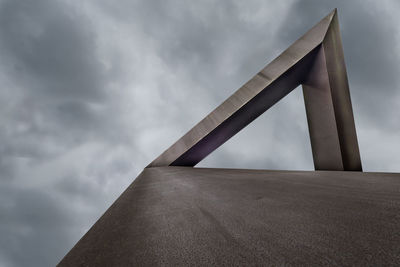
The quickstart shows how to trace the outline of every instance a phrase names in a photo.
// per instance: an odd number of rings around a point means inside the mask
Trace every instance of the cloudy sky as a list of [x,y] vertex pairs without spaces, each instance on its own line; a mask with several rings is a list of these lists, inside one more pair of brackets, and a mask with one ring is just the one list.
[[[364,171],[400,172],[400,111],[400,46],[400,5],[398,1],[328,1],[314,0],[194,1],[66,0],[0,0],[0,266],[54,266],[69,250],[130,183],[145,166],[311,27],[334,8],[338,9],[355,119]],[[202,162],[199,167],[217,167],[312,170],[313,166],[302,93],[298,88]]]

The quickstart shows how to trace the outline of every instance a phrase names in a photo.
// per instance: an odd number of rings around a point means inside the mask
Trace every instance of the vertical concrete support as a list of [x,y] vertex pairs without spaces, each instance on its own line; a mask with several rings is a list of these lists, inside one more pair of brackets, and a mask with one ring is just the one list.
[[344,170],[351,171],[362,171],[362,167],[357,138],[351,101],[350,96],[349,87],[344,57],[337,13],[335,12],[322,45],[325,51],[326,64],[332,95],[333,104],[337,126],[338,133],[342,155]]
[[333,170],[362,171],[361,162],[350,96],[346,70],[340,36],[337,14],[335,13],[327,32],[308,75],[302,84],[312,149],[315,168],[317,170]]
[[341,152],[340,144],[331,91],[328,74],[326,67],[324,48],[320,46],[309,74],[303,83],[303,91],[308,125],[315,169],[318,170],[344,170]]

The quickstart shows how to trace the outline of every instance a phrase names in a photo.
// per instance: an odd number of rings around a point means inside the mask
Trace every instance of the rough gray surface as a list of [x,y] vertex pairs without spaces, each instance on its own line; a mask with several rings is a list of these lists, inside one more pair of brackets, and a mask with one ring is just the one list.
[[386,173],[339,172],[319,171],[286,171],[207,169],[184,167],[159,167],[145,169],[142,173],[65,257],[58,266],[136,266],[163,265],[176,266],[199,265],[207,266],[216,265],[288,265],[387,266],[400,264],[400,174]]

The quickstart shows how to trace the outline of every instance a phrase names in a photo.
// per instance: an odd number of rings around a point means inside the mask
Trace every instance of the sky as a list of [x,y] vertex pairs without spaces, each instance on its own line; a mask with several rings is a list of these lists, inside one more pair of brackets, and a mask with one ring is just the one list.
[[[193,1],[164,0],[118,1],[96,0],[69,1],[65,0],[0,0],[0,266],[55,266],[135,178],[142,169],[334,8],[338,8],[338,13],[361,157],[364,171],[400,172],[400,119],[398,105],[400,101],[400,28],[400,1],[270,0],[232,1],[211,0]],[[301,87],[290,94],[201,162],[198,166],[208,167],[313,170],[313,163]]]

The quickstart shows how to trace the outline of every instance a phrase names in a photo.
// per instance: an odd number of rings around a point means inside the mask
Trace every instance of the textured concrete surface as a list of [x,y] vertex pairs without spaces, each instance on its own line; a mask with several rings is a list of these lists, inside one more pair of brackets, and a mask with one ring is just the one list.
[[65,257],[58,266],[205,266],[226,265],[319,266],[323,265],[342,266],[400,266],[400,174],[381,173],[311,171],[284,171],[209,169],[185,167],[157,167],[145,169],[133,183]]

